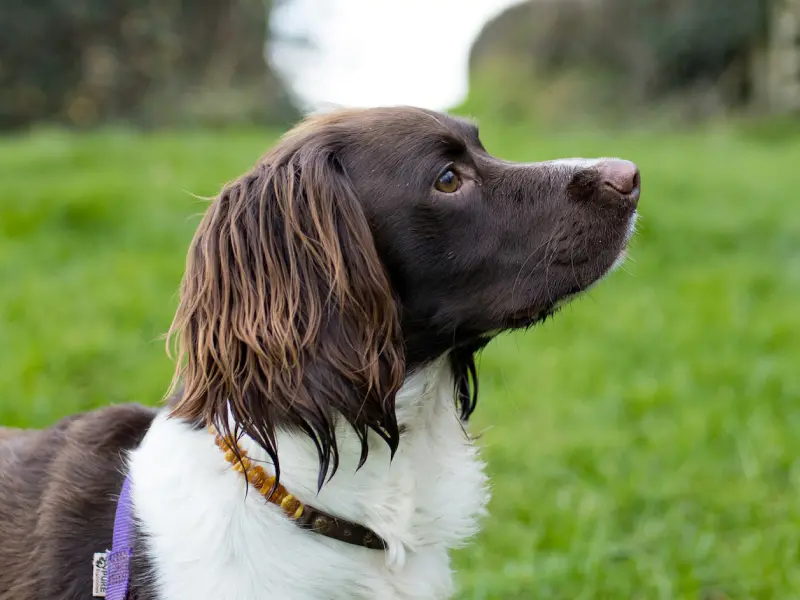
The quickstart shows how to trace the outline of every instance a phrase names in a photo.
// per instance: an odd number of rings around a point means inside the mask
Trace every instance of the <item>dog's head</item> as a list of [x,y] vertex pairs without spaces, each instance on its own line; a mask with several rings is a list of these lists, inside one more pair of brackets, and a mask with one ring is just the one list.
[[396,449],[400,439],[393,400],[407,373],[449,352],[457,376],[462,412],[466,418],[475,403],[466,383],[474,374],[473,354],[498,332],[529,326],[547,317],[564,301],[596,282],[622,258],[633,226],[639,194],[639,173],[630,161],[577,159],[529,164],[510,163],[486,153],[472,124],[437,113],[409,107],[345,111],[309,119],[284,137],[252,170],[225,187],[206,213],[191,244],[178,312],[171,331],[177,338],[180,358],[176,376],[184,390],[172,413],[229,431],[230,422],[268,451],[277,466],[275,430],[282,427],[300,428],[315,441],[321,461],[320,482],[338,460],[334,428],[339,415],[349,422],[362,440],[362,461],[366,459],[370,430]]

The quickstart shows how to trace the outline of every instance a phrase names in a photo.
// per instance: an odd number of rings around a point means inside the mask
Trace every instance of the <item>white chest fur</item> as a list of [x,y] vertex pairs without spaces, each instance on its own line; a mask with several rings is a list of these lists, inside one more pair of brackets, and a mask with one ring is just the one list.
[[[402,599],[441,599],[451,597],[453,589],[448,550],[464,543],[474,532],[488,500],[487,481],[476,449],[465,433],[454,409],[452,378],[445,362],[438,363],[408,378],[397,399],[397,419],[405,428],[398,451],[390,463],[388,448],[380,439],[371,440],[369,461],[356,472],[361,447],[346,425],[337,432],[340,451],[340,468],[317,495],[317,455],[312,443],[301,435],[281,434],[278,444],[283,484],[304,503],[368,526],[389,543],[386,553],[348,545],[299,529],[251,488],[246,495],[242,476],[230,468],[206,431],[193,430],[183,423],[159,415],[141,446],[131,456],[132,490],[136,515],[148,537],[150,558],[156,569],[155,586],[160,598],[172,600],[255,600],[280,597],[287,600]],[[254,459],[266,458],[259,448],[244,444]]]

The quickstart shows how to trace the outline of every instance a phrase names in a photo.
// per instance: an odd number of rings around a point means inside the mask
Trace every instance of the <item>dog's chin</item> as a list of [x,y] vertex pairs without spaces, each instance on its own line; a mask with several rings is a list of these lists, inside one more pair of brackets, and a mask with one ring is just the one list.
[[[517,330],[530,328],[545,321],[552,316],[568,301],[567,296],[557,301],[542,308],[526,310],[520,311],[511,315],[506,319],[503,327],[497,330],[497,332]],[[573,297],[581,292],[574,292],[576,293],[569,295]]]
[[599,274],[590,281],[581,291],[586,291],[593,287],[611,273],[618,269],[625,261],[628,255],[628,244],[636,232],[636,225],[638,217],[638,212],[634,210],[629,219],[620,244],[620,249],[614,258],[603,268],[598,269]]
[[621,248],[615,258],[604,266],[596,267],[598,274],[582,285],[577,285],[572,289],[557,295],[553,301],[544,306],[527,308],[512,314],[506,319],[503,326],[489,333],[486,337],[493,337],[504,331],[508,331],[520,329],[527,329],[544,322],[555,314],[574,299],[592,288],[603,279],[622,265],[626,261],[628,250],[628,244],[636,230],[637,212],[633,211],[622,241]]

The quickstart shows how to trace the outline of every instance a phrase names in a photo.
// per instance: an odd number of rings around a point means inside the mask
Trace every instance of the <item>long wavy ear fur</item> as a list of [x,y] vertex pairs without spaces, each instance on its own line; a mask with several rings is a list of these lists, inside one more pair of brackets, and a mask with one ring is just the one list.
[[207,211],[191,244],[177,312],[169,334],[177,349],[177,366],[172,389],[184,388],[170,415],[201,425],[215,427],[225,435],[248,435],[268,453],[280,477],[276,432],[290,427],[305,432],[315,443],[320,461],[319,486],[337,470],[339,458],[335,431],[337,417],[345,418],[361,440],[361,465],[368,458],[368,432],[373,431],[387,443],[394,454],[400,440],[393,402],[404,376],[402,341],[396,306],[361,205],[330,143],[320,133],[308,132],[285,139],[247,174],[226,186]]

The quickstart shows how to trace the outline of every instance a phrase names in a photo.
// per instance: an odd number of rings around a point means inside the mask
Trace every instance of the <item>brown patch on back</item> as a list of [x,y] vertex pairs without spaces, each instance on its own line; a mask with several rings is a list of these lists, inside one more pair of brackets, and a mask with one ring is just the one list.
[[155,414],[153,410],[133,405],[121,405],[67,418],[48,429],[37,431],[0,429],[0,600],[29,600],[87,598],[91,592],[91,559],[94,552],[102,552],[110,547],[116,501],[124,479],[124,455],[139,445]]
[[25,430],[14,428],[0,427],[0,444],[4,441],[18,436],[26,431]]

